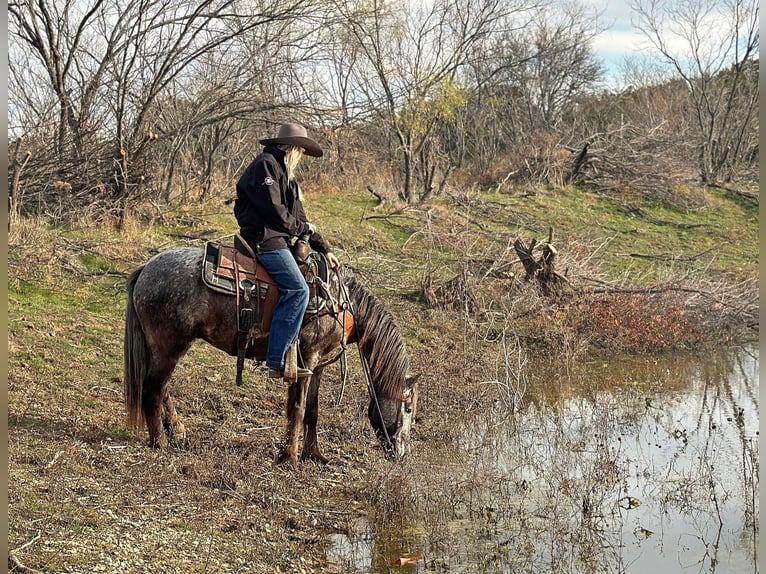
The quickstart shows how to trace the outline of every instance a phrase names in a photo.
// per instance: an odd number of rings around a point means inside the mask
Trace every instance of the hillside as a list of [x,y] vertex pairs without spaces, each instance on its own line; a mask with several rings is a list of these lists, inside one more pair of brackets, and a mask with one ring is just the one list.
[[[174,373],[172,383],[178,409],[191,435],[187,450],[154,451],[145,447],[146,433],[126,429],[121,385],[126,275],[159,250],[227,236],[235,231],[233,216],[222,201],[159,214],[153,209],[127,220],[121,230],[91,225],[63,228],[24,218],[12,232],[9,253],[9,549],[16,549],[8,564],[20,572],[273,572],[324,571],[324,543],[332,532],[349,532],[374,506],[394,523],[411,493],[397,491],[408,468],[385,462],[366,420],[366,393],[355,349],[349,354],[350,376],[342,408],[335,405],[340,389],[338,369],[329,369],[321,391],[320,434],[330,465],[306,464],[295,470],[272,463],[284,427],[283,388],[268,382],[263,367],[247,368],[244,387],[234,386],[235,359],[203,344],[195,344]],[[454,439],[464,409],[481,408],[498,400],[498,388],[478,384],[495,376],[498,360],[509,350],[551,370],[606,354],[693,351],[758,337],[758,206],[717,189],[696,192],[693,209],[676,209],[654,203],[571,188],[464,194],[421,206],[378,209],[367,191],[342,191],[307,197],[307,210],[338,256],[391,311],[407,343],[415,372],[421,373],[421,412],[415,433],[415,452],[431,450]],[[535,281],[527,281],[513,246],[515,239],[545,243],[552,229],[556,272],[562,279],[549,295],[542,294]],[[525,394],[519,389],[514,408],[523,408]]]

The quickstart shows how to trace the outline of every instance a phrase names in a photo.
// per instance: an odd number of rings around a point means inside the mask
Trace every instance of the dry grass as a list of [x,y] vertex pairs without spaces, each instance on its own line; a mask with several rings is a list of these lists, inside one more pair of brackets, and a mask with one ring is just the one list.
[[[371,513],[371,498],[392,473],[367,422],[367,395],[354,347],[349,350],[350,377],[341,407],[335,404],[341,388],[338,367],[326,370],[320,406],[320,444],[332,463],[324,466],[308,462],[295,471],[273,462],[285,431],[284,388],[268,381],[264,368],[246,370],[244,387],[235,386],[235,359],[201,343],[195,344],[176,370],[171,383],[178,410],[191,436],[188,449],[157,451],[146,448],[146,432],[134,433],[126,429],[121,387],[125,273],[157,244],[157,236],[114,233],[52,230],[32,221],[19,230],[11,247],[9,339],[9,530],[10,566],[17,572],[292,572],[327,571],[325,551],[329,534],[348,530],[354,521]],[[426,390],[420,402],[424,411],[434,408],[433,394]]]
[[[366,502],[371,472],[385,472],[385,466],[364,418],[364,392],[358,375],[346,391],[346,404],[342,409],[331,404],[339,388],[328,379],[321,409],[322,442],[333,463],[325,467],[310,463],[291,471],[272,462],[284,430],[283,388],[268,382],[264,372],[248,372],[246,387],[235,387],[231,361],[214,350],[195,347],[176,372],[172,386],[191,438],[188,450],[157,451],[146,448],[144,432],[134,435],[125,429],[119,377],[115,370],[57,351],[72,336],[62,327],[43,335],[34,352],[26,352],[37,332],[27,317],[26,333],[19,333],[20,324],[13,327],[9,417],[10,493],[10,548],[17,548],[38,535],[36,542],[15,555],[28,568],[48,572],[126,572],[149,571],[178,572],[241,572],[308,571],[322,563],[325,533],[343,529],[349,519],[367,512]],[[103,341],[107,354],[119,351],[116,331]]]

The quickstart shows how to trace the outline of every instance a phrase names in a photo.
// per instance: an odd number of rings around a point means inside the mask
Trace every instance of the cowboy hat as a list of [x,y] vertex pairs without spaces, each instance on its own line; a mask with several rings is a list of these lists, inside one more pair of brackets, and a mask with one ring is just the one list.
[[280,128],[277,137],[260,140],[260,143],[266,146],[284,144],[296,146],[304,148],[306,154],[315,157],[321,157],[323,152],[318,143],[308,137],[306,128],[299,124],[291,123],[285,123]]

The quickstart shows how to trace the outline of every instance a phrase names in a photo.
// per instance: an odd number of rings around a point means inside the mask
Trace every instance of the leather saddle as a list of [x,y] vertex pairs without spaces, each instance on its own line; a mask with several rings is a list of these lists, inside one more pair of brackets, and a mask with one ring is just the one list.
[[[237,298],[238,320],[237,363],[237,384],[242,385],[242,369],[247,347],[256,334],[268,335],[273,314],[280,297],[279,288],[264,267],[258,264],[255,253],[237,233],[231,246],[220,241],[209,241],[205,243],[202,277],[204,283],[211,289]],[[349,310],[333,293],[340,295],[339,276],[331,272],[324,255],[312,251],[307,257],[296,259],[309,287],[310,294],[308,307],[304,316],[304,324],[326,313],[331,313],[340,319],[346,333],[346,342],[353,342],[356,336],[353,318]]]
[[263,266],[259,265],[252,250],[239,235],[235,235],[233,246],[217,241],[209,241],[205,244],[202,277],[204,283],[213,290],[237,297],[240,303],[237,307],[241,309],[246,299],[250,299],[250,306],[254,314],[253,323],[262,333],[268,333],[275,308],[280,296],[277,285]]

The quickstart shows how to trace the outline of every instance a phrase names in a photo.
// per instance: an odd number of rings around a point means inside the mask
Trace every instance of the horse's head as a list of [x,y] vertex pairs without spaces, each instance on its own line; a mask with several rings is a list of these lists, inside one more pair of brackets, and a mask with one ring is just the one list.
[[371,397],[368,413],[369,420],[389,459],[400,460],[409,452],[410,432],[416,414],[417,398],[417,378],[409,376],[410,364],[406,347],[391,315],[381,303],[352,277],[346,277],[346,284],[353,314],[355,339],[359,348]]
[[409,448],[411,427],[416,415],[417,403],[417,383],[415,377],[407,377],[405,385],[400,397],[389,397],[378,394],[372,397],[368,410],[368,416],[371,424],[386,453],[387,458],[394,460],[400,460],[408,454]]

